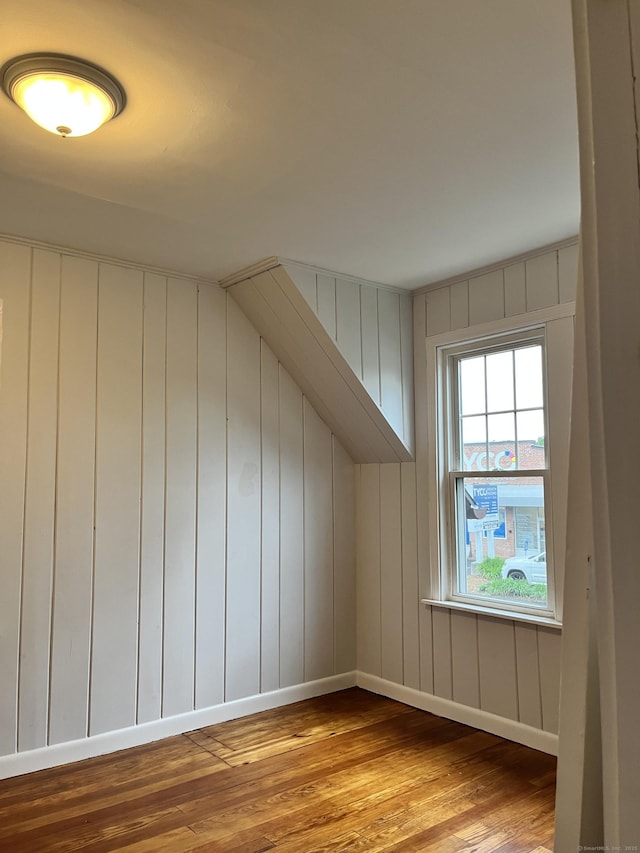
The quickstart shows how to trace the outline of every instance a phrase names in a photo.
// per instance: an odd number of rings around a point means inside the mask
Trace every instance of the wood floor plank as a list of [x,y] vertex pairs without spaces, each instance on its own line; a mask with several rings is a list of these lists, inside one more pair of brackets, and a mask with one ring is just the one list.
[[260,853],[340,853],[346,851],[425,853],[548,853],[553,846],[555,758],[355,688],[80,763],[0,782],[0,850],[15,853],[65,853],[69,851],[148,853]]

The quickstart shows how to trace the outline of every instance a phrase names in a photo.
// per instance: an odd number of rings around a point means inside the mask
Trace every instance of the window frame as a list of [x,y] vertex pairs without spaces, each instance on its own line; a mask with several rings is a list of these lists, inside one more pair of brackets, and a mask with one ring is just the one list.
[[[540,345],[542,350],[543,405],[545,437],[548,432],[547,377],[545,325],[518,332],[503,333],[476,340],[442,346],[437,349],[438,368],[442,375],[443,399],[437,402],[443,410],[443,437],[444,451],[439,459],[439,505],[447,508],[441,513],[440,544],[440,563],[447,563],[442,572],[443,591],[446,599],[456,603],[497,609],[551,619],[555,619],[555,591],[553,553],[547,561],[547,606],[530,605],[504,601],[497,597],[473,595],[460,589],[460,552],[462,547],[461,502],[460,485],[465,479],[478,478],[500,481],[526,477],[542,478],[546,522],[546,509],[550,501],[551,489],[547,447],[545,447],[545,467],[537,469],[517,469],[513,471],[488,471],[476,475],[455,464],[456,459],[462,460],[463,453],[460,433],[459,382],[458,365],[464,357],[484,356],[502,351],[508,352],[534,344]],[[550,540],[553,541],[552,526]]]
[[[568,456],[568,426],[566,411],[571,389],[572,346],[575,303],[562,304],[512,317],[426,337],[426,396],[418,406],[418,413],[425,430],[424,452],[419,464],[424,481],[424,507],[428,516],[427,535],[419,547],[423,595],[422,603],[561,628]],[[453,530],[446,523],[451,510],[444,511],[442,503],[442,460],[446,451],[445,409],[443,403],[445,391],[445,377],[438,361],[444,351],[490,348],[493,343],[521,340],[531,334],[545,337],[544,364],[546,385],[545,414],[546,427],[545,440],[546,463],[545,507],[546,549],[554,568],[552,585],[548,585],[547,609],[515,606],[492,599],[480,600],[452,599],[448,579],[458,566],[447,564],[448,537]],[[551,373],[558,374],[560,380],[551,387],[549,380]],[[558,476],[554,479],[555,453],[558,457]],[[549,323],[555,327],[550,341]],[[513,475],[523,476],[522,468]],[[537,468],[530,476],[538,476]]]

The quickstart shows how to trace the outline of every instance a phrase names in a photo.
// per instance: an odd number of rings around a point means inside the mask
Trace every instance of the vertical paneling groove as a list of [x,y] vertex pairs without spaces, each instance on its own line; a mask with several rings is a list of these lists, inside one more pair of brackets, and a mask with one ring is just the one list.
[[0,533],[3,587],[0,599],[0,624],[3,630],[0,650],[0,747],[3,752],[14,752],[17,741],[17,714],[18,664],[20,628],[19,620],[22,570],[23,527],[24,520],[29,366],[29,324],[31,281],[31,251],[24,246],[0,245],[0,263],[2,267],[0,290],[2,317],[2,350],[0,354],[0,434],[2,438],[0,446]]
[[53,573],[57,428],[60,259],[59,254],[34,249],[32,271],[27,446],[21,610],[18,703],[18,750],[25,750],[45,746],[47,741],[47,720],[51,617],[50,608]]

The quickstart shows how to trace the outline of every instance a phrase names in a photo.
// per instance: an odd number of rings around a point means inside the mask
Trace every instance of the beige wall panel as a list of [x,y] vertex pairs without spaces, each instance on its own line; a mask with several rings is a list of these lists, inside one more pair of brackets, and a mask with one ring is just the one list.
[[516,661],[514,626],[511,622],[482,615],[478,615],[478,641],[480,685],[480,709],[514,720],[518,720]]
[[334,646],[335,652],[334,669],[336,673],[352,671],[356,666],[356,618],[355,537],[355,472],[353,463],[337,438],[333,435],[333,528],[334,550]]
[[450,331],[450,288],[444,287],[435,290],[429,291],[425,294],[426,314],[426,335],[430,336],[439,334]]
[[380,592],[381,602],[381,677],[402,685],[404,680],[403,665],[403,633],[400,629],[402,625],[402,542],[401,515],[401,472],[399,463],[380,465],[380,548],[381,582]]
[[[564,578],[564,566],[566,558],[566,538],[569,465],[569,447],[571,412],[571,400],[565,390],[571,387],[573,362],[574,317],[567,317],[547,323],[546,343],[547,357],[555,366],[554,371],[547,378],[548,415],[551,433],[549,437],[551,475],[551,497],[553,509],[553,561],[556,589],[563,590]],[[562,620],[562,613],[558,613],[558,617]]]
[[198,291],[198,354],[197,375],[198,397],[198,440],[196,590],[195,675],[195,707],[200,708],[218,704],[224,700],[225,566],[226,538],[226,479],[227,475],[226,452],[227,430],[226,415],[227,371],[226,348],[226,293],[216,287],[201,285]]
[[402,369],[400,331],[400,307],[398,294],[390,291],[378,290],[380,367],[381,405],[386,418],[396,433],[400,438],[404,436],[403,409]]
[[20,656],[18,746],[19,751],[45,746],[47,742],[48,680],[49,673],[51,597],[53,577],[55,490],[57,435],[58,351],[60,280],[60,255],[56,253],[36,249],[33,253],[32,276],[27,450],[28,456],[25,504]]
[[476,708],[480,707],[478,659],[478,639],[477,614],[458,612],[454,610],[451,614],[452,679],[453,683],[452,696],[453,700],[462,704]]
[[469,284],[469,322],[470,326],[504,318],[505,314],[504,281],[503,269],[499,269],[470,279]]
[[578,243],[574,245],[565,247],[558,250],[559,303],[575,301],[576,297],[578,273]]
[[3,586],[0,598],[0,622],[2,634],[0,651],[0,754],[15,752],[17,736],[17,705],[23,530],[25,506],[25,473],[27,446],[27,417],[29,374],[29,323],[31,256],[30,248],[9,243],[0,243],[0,308],[1,312],[0,389],[0,479],[2,485],[0,492],[0,564]]
[[362,380],[365,387],[372,398],[379,406],[381,401],[380,386],[380,360],[378,322],[378,292],[375,288],[363,285],[361,289],[361,324],[362,346]]
[[450,286],[450,328],[453,330],[467,327],[469,324],[469,283],[466,281],[461,281]]
[[358,669],[366,673],[381,676],[381,594],[380,590],[381,576],[380,551],[380,466],[376,464],[359,465],[356,492],[357,567],[357,653]]
[[542,718],[540,688],[537,629],[535,625],[520,624],[516,623],[515,628],[519,717],[520,722],[538,728],[542,728]]
[[192,710],[194,701],[196,509],[197,451],[197,284],[169,278],[167,301],[167,352],[166,477],[165,567],[164,582],[163,717]]
[[333,539],[332,449],[330,431],[305,398],[303,409],[304,433],[304,567],[305,681],[327,677],[333,673],[334,653],[333,597],[334,592]]
[[279,423],[279,370],[277,360],[265,342],[261,340],[261,397],[261,542],[261,675],[260,688],[262,692],[279,689],[280,650],[279,645],[280,599],[280,510],[279,487],[280,472]]
[[402,540],[402,586],[403,604],[402,611],[404,684],[415,689],[420,689],[420,661],[419,616],[420,612],[418,578],[417,547],[417,520],[415,463],[401,463],[401,512]]
[[165,472],[165,446],[166,316],[167,288],[166,277],[146,272],[144,277],[143,379],[142,384],[142,490],[140,556],[140,576],[137,723],[158,719],[161,715],[162,689],[163,612]]
[[360,287],[358,283],[341,279],[336,279],[336,335],[337,343],[342,353],[358,378],[362,379],[362,345],[360,305]]
[[142,417],[142,329],[143,283],[142,272],[102,263],[99,270],[96,429],[96,470],[94,576],[89,733],[93,735],[135,724],[137,689],[137,666]]
[[285,265],[286,270],[314,312],[317,313],[318,304],[316,274],[313,270]]
[[409,295],[400,297],[400,326],[402,371],[403,423],[403,441],[413,455],[415,452],[415,424],[414,405],[413,336],[413,298]]
[[508,317],[526,313],[527,308],[526,297],[526,285],[525,262],[510,265],[504,268],[505,306],[505,316]]
[[451,629],[451,612],[448,608],[434,607],[432,612],[433,658],[433,691],[435,695],[445,699],[453,699]]
[[542,726],[545,731],[557,733],[558,729],[561,650],[561,633],[556,630],[538,626],[538,642],[540,665],[540,678],[542,713]]
[[63,255],[61,285],[57,490],[56,503],[56,541],[50,687],[49,742],[56,743],[86,737],[88,729],[89,655],[91,622],[94,522],[95,424],[96,401],[97,298],[98,266],[95,261]]
[[303,399],[301,391],[280,364],[279,374],[280,466],[280,687],[301,683],[304,679],[304,602],[303,467]]
[[228,462],[226,664],[226,701],[256,694],[260,691],[260,509],[261,495],[260,472],[260,338],[235,302],[228,300]]
[[538,256],[526,261],[526,282],[527,310],[530,311],[558,304],[559,299],[558,284],[558,255],[555,250]]
[[334,339],[336,338],[336,278],[318,273],[317,278],[317,299],[318,303],[317,312],[318,317],[329,335]]

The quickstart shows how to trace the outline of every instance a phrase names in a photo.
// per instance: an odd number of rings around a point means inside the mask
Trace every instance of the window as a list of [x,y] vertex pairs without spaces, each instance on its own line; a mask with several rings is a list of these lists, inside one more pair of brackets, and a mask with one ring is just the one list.
[[551,497],[547,421],[545,326],[525,331],[436,347],[438,383],[438,425],[436,469],[438,496],[436,560],[439,568],[440,600],[550,618],[556,616],[552,548],[547,549]]

